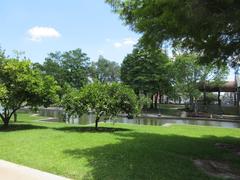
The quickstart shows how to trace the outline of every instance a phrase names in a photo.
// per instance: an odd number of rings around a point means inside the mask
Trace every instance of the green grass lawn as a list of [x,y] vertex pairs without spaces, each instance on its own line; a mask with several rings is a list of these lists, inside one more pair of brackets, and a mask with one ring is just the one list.
[[9,130],[0,129],[0,159],[6,160],[71,178],[76,179],[109,179],[113,180],[120,179],[166,179],[170,180],[177,179],[182,180],[195,179],[215,179],[217,178],[209,177],[195,167],[192,160],[197,159],[209,159],[227,162],[234,168],[240,169],[240,157],[227,150],[219,149],[215,147],[215,143],[223,143],[236,144],[240,145],[240,129],[230,129],[198,126],[178,125],[167,127],[148,126],[119,124],[114,125],[101,123],[99,132],[88,126],[72,126],[61,123],[46,123],[35,121],[43,118],[24,114],[18,114],[19,122],[10,126]]

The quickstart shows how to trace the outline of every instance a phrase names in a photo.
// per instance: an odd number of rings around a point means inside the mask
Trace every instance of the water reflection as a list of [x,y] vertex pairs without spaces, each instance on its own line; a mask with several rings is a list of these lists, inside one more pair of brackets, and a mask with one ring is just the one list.
[[[112,120],[104,120],[104,117],[102,117],[100,121],[108,122],[115,123],[113,122],[120,123],[134,124],[145,125],[149,125],[160,126],[164,124],[185,124],[196,125],[211,126],[215,126],[229,128],[240,128],[240,122],[227,122],[208,120],[190,120],[174,119],[170,119],[150,118],[141,118],[129,119],[126,117],[117,117]],[[69,122],[69,123],[74,124],[78,124],[82,125],[93,124],[95,121],[95,115],[93,114],[85,114],[80,118],[76,117],[72,117]]]

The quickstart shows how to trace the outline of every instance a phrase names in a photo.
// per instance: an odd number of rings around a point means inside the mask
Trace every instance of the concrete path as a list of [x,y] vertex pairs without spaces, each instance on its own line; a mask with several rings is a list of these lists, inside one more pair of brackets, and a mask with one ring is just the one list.
[[63,177],[48,173],[38,170],[27,167],[20,165],[15,164],[7,161],[1,160],[0,161],[0,180],[70,180],[68,179]]

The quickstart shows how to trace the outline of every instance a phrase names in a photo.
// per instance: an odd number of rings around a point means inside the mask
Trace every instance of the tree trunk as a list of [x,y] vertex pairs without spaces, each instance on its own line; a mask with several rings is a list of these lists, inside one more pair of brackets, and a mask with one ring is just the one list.
[[[9,124],[9,122],[13,114],[17,112],[15,111],[18,109],[14,109],[11,113],[7,112],[9,110],[5,109],[4,108],[4,112],[2,115],[0,112],[0,116],[4,124],[3,124],[6,128]],[[15,117],[14,115],[14,119],[15,121]]]
[[193,96],[190,95],[190,106],[192,109],[193,103]]
[[204,86],[203,99],[203,103],[205,107],[207,103],[206,102],[206,86],[204,81]]
[[17,113],[15,111],[14,116],[14,122],[17,122]]
[[2,119],[4,124],[3,123],[3,127],[8,127],[10,118],[8,117],[4,117],[4,119]]
[[154,108],[157,109],[158,109],[157,104],[158,96],[158,92],[155,96]]
[[195,99],[194,110],[195,113],[198,113],[198,108],[197,99]]
[[179,99],[179,104],[181,104],[181,97],[179,97],[179,98],[178,101]]
[[150,108],[151,109],[153,109],[154,99],[154,95],[152,95],[151,98],[152,102]]
[[166,100],[166,104],[169,104],[169,97],[167,96]]
[[163,103],[162,96],[160,93],[159,98],[159,104],[162,104]]
[[100,118],[98,114],[96,117],[95,126],[95,130],[98,130],[98,123]]

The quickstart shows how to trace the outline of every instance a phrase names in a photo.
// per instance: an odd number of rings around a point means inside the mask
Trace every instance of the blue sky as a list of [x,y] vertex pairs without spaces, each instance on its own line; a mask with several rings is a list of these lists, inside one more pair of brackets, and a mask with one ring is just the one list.
[[[112,13],[109,5],[102,0],[41,0],[37,1],[29,0],[0,0],[0,15],[1,19],[0,38],[0,46],[5,49],[8,55],[13,55],[13,50],[24,51],[26,57],[30,58],[33,62],[43,62],[48,53],[56,51],[66,51],[81,48],[90,57],[92,61],[96,61],[101,54],[107,59],[121,63],[124,57],[131,52],[133,47],[140,35],[133,32],[128,27],[123,25],[123,23],[116,14]],[[228,79],[233,79],[233,72],[231,72]]]
[[27,57],[28,57],[34,62],[43,62],[48,53],[56,51],[66,51],[81,48],[83,52],[87,53],[91,60],[96,61],[99,55],[102,55],[108,59],[121,63],[126,54],[131,52],[134,44],[140,36],[132,31],[128,27],[123,25],[122,22],[116,14],[112,13],[109,5],[102,0],[42,0],[38,1],[28,0],[2,0],[0,3],[0,15],[1,19],[0,38],[0,46],[7,51],[7,54],[12,55],[13,50],[25,51]]

